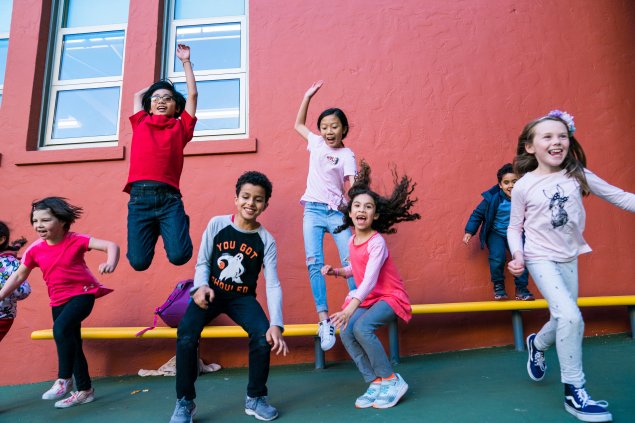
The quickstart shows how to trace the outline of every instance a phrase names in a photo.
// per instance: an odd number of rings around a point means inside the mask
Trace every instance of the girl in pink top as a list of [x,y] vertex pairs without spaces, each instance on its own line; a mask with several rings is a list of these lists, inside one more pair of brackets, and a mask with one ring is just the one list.
[[[48,400],[59,399],[54,406],[58,408],[65,408],[94,401],[94,391],[92,387],[87,364],[82,348],[81,331],[81,323],[91,312],[96,299],[113,291],[102,286],[91,273],[84,260],[84,255],[90,248],[107,253],[107,260],[98,266],[101,274],[114,272],[119,259],[119,247],[114,242],[97,239],[69,231],[71,225],[83,213],[81,208],[70,204],[60,197],[49,197],[32,203],[31,221],[39,238],[26,250],[21,264],[8,280],[0,291],[0,301],[9,296],[28,276],[34,267],[40,267],[48,289],[53,318],[53,332],[58,354],[58,378],[50,389],[41,398]],[[73,387],[73,375],[77,386],[77,391],[73,392],[66,399],[62,399]]]
[[410,198],[415,185],[406,175],[399,180],[394,173],[396,185],[390,197],[382,197],[370,189],[370,168],[362,160],[360,172],[349,192],[350,204],[343,209],[346,217],[338,230],[354,226],[356,234],[351,237],[349,247],[351,264],[343,268],[336,268],[326,265],[322,268],[322,274],[346,277],[354,276],[357,287],[347,297],[342,311],[332,314],[330,318],[334,325],[341,330],[341,339],[369,387],[355,402],[356,408],[388,408],[394,406],[407,391],[408,385],[399,374],[395,374],[381,343],[375,334],[376,329],[399,317],[407,323],[411,317],[411,305],[404,284],[390,255],[382,233],[395,233],[394,225],[399,222],[420,219],[420,215],[409,211],[416,201]]
[[578,296],[578,255],[592,251],[583,237],[585,214],[582,197],[592,193],[628,211],[635,211],[635,195],[610,185],[585,168],[586,160],[583,149],[574,136],[575,127],[572,115],[556,110],[527,124],[520,135],[514,165],[515,172],[520,178],[514,185],[507,239],[514,259],[508,265],[510,272],[516,276],[521,274],[526,266],[549,307],[550,319],[537,334],[530,334],[527,339],[528,356],[527,368],[529,376],[534,381],[543,380],[546,369],[544,351],[555,344],[559,361],[565,396],[564,405],[566,411],[583,421],[603,422],[612,420],[607,401],[593,401],[585,389],[585,377],[582,366],[582,344],[584,323],[576,301]]
[[[323,111],[318,118],[317,124],[320,134],[313,134],[306,125],[306,118],[309,104],[312,98],[322,86],[323,81],[318,81],[307,90],[299,109],[294,128],[307,142],[307,149],[310,154],[306,190],[301,199],[301,203],[304,207],[303,222],[303,232],[306,262],[309,274],[309,279],[319,321],[319,334],[321,341],[321,347],[325,352],[335,345],[335,328],[329,319],[325,278],[320,272],[324,264],[324,236],[327,232],[332,235],[338,250],[341,263],[345,267],[349,265],[348,241],[351,235],[349,228],[336,232],[336,228],[341,224],[343,216],[339,208],[346,205],[345,190],[347,185],[353,183],[356,172],[356,165],[354,153],[350,148],[345,147],[343,141],[349,133],[348,119],[340,108],[330,108]],[[347,280],[349,290],[355,288],[353,277]]]

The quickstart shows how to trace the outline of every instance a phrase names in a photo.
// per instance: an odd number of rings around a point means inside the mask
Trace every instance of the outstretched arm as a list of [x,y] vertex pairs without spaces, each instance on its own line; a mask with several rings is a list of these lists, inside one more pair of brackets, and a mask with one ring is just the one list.
[[310,101],[314,94],[320,89],[323,84],[323,80],[321,80],[312,84],[312,85],[306,92],[302,101],[297,115],[296,120],[294,127],[297,132],[307,141],[310,130],[306,126],[306,118],[309,105]]
[[2,301],[9,296],[10,296],[13,291],[19,287],[21,283],[25,281],[32,270],[22,264],[21,264],[15,272],[9,277],[4,285],[0,291],[0,301]]
[[111,241],[97,239],[91,237],[89,243],[89,249],[97,250],[102,251],[107,253],[107,258],[106,262],[99,265],[99,274],[112,273],[117,266],[119,259],[119,246],[115,243]]
[[182,63],[185,75],[187,88],[187,97],[185,106],[185,110],[190,116],[194,117],[197,109],[197,99],[198,95],[196,82],[191,61],[190,60],[190,47],[184,44],[177,44],[176,55]]

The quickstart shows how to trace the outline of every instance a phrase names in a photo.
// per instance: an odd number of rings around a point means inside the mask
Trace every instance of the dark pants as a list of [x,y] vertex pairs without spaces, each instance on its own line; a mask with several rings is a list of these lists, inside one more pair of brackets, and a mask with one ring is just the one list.
[[[487,239],[487,244],[489,251],[489,255],[488,257],[492,282],[495,290],[500,286],[504,291],[504,270],[506,266],[507,256],[509,249],[506,237],[504,237],[492,230]],[[513,278],[517,289],[526,289],[528,282],[528,273],[526,268],[522,275]]]
[[94,307],[95,297],[91,294],[77,296],[72,298],[67,302],[59,306],[52,307],[53,325],[53,334],[57,349],[58,357],[58,378],[67,379],[74,375],[77,391],[83,391],[91,389],[91,380],[89,375],[87,362],[82,349],[81,328],[81,322],[88,317]]
[[244,296],[227,300],[215,298],[206,311],[200,308],[194,301],[190,302],[185,314],[178,327],[176,349],[177,368],[176,375],[176,391],[178,400],[184,398],[192,401],[196,396],[194,385],[198,375],[198,350],[200,335],[204,327],[213,319],[223,312],[246,331],[249,337],[249,379],[246,394],[252,398],[267,395],[266,383],[268,378],[270,362],[270,352],[271,348],[266,339],[266,333],[269,328],[269,322],[262,308],[254,296]]
[[188,262],[192,256],[192,243],[189,233],[189,218],[185,212],[180,192],[169,185],[157,183],[134,183],[131,189],[128,207],[128,246],[127,257],[132,267],[138,271],[146,270],[150,265],[152,261],[158,236],[161,235],[168,258],[171,263],[177,265],[182,265]]

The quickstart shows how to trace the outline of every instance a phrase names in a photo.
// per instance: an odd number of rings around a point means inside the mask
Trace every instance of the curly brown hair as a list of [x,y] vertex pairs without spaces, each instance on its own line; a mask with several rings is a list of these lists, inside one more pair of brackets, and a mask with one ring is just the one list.
[[352,219],[349,217],[353,201],[356,197],[362,194],[366,194],[373,198],[376,207],[377,219],[373,221],[371,227],[379,233],[388,234],[396,233],[396,229],[392,226],[404,221],[413,221],[422,218],[418,213],[411,213],[410,210],[418,200],[410,197],[417,183],[413,183],[411,178],[405,175],[400,178],[394,168],[392,170],[394,186],[392,194],[388,197],[381,196],[375,192],[370,188],[371,178],[370,179],[371,169],[363,159],[360,164],[360,172],[355,176],[355,181],[347,193],[350,200],[347,205],[340,206],[340,211],[344,214],[343,223],[334,231],[337,233],[353,225]]

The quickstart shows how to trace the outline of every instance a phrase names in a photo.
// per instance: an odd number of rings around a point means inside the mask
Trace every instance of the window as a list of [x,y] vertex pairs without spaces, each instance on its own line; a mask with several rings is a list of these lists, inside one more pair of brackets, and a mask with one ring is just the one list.
[[49,78],[50,84],[46,102],[44,137],[42,148],[76,147],[102,145],[113,145],[117,142],[126,27],[128,18],[129,0],[59,0],[55,13],[54,42],[50,49],[53,53]]
[[208,139],[225,138],[230,135],[236,138],[247,133],[247,34],[247,0],[169,0],[168,5],[168,29],[164,68],[164,75],[175,83],[176,88],[185,95],[187,94],[183,69],[180,61],[175,55],[176,44],[182,43],[191,46],[191,57],[197,82],[198,95],[196,137]]
[[3,93],[7,56],[9,37],[10,24],[12,11],[12,0],[0,0],[0,104],[1,106]]

